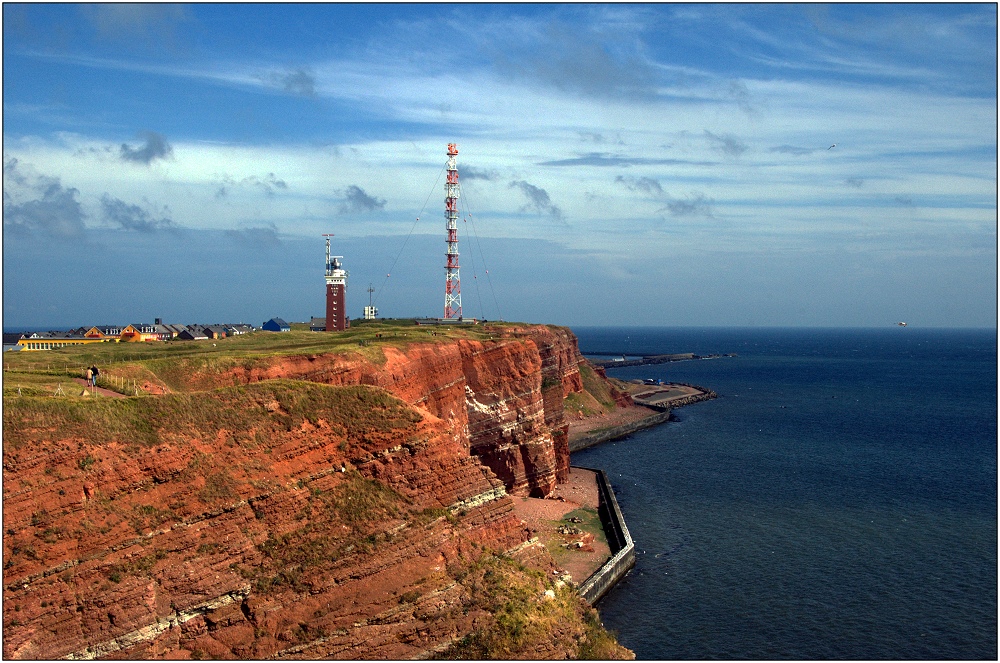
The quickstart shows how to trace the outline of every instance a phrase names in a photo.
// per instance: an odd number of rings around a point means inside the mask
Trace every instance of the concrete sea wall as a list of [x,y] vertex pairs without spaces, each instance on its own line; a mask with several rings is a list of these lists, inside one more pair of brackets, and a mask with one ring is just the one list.
[[577,588],[584,599],[593,605],[611,589],[635,564],[634,544],[616,500],[610,483],[604,471],[588,468],[580,468],[595,472],[598,484],[599,500],[599,515],[613,556]]

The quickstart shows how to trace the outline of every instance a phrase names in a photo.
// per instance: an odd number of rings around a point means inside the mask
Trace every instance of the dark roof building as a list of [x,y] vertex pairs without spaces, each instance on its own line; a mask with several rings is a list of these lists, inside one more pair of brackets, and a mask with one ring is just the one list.
[[188,326],[188,327],[178,334],[176,338],[183,340],[207,340],[208,336],[196,325]]
[[280,318],[272,318],[262,324],[262,329],[267,331],[284,332],[290,331],[290,326],[287,322]]
[[227,336],[226,328],[221,325],[210,325],[204,327],[204,332],[210,339],[221,339]]

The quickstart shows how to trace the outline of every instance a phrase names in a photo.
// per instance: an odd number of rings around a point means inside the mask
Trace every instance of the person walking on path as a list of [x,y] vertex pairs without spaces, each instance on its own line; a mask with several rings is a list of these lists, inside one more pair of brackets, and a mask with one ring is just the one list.
[[93,368],[88,367],[86,370],[86,377],[87,383],[92,385],[93,383]]
[[99,371],[95,364],[90,370],[91,374],[92,386],[96,387],[96,383]]

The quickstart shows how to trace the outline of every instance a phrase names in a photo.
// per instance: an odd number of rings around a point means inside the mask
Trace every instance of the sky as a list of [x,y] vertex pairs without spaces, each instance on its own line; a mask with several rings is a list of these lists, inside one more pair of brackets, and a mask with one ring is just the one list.
[[902,322],[925,327],[996,327],[997,317],[997,5],[981,4],[22,4],[3,3],[3,325],[4,329],[140,323],[304,321],[324,315],[325,232],[348,272],[348,314],[357,319],[371,300],[382,317],[442,316],[445,284],[444,170],[448,143],[457,143],[461,190],[459,236],[463,314],[467,317],[584,326],[725,326],[882,327]]

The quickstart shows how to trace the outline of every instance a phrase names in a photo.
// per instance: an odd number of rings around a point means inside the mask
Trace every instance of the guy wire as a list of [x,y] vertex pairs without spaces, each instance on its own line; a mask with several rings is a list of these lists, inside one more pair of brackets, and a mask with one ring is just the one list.
[[409,232],[391,266],[387,274],[373,300],[373,305],[377,302],[381,293],[388,281],[394,268],[415,228],[416,225],[427,206],[441,177],[441,173],[445,171],[447,163],[439,172],[434,184],[431,189],[426,199],[424,204],[411,227]]
[[[473,235],[476,241],[476,245],[478,246],[487,281],[492,294],[498,315],[498,318],[501,322],[503,319],[499,304],[492,283],[486,263],[484,254],[481,247],[481,242],[476,228],[473,214],[469,210],[469,205],[465,202],[467,197],[463,189],[462,203],[466,210],[468,219],[472,221]],[[480,296],[480,303],[481,311],[484,311]],[[477,286],[477,297],[479,293],[478,286],[478,281],[476,278]],[[473,261],[474,277],[475,279],[475,269]]]

